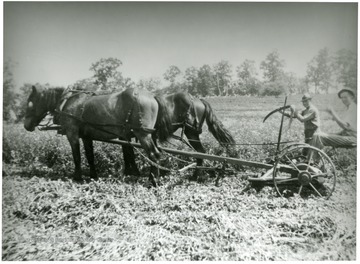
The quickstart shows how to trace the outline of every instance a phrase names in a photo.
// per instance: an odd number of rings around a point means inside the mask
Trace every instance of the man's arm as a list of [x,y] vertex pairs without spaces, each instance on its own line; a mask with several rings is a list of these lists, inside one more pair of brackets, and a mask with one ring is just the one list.
[[305,115],[301,115],[300,111],[296,111],[295,114],[295,116],[299,121],[304,122],[309,121],[307,120],[312,120],[315,116],[315,111],[312,111]]
[[281,113],[285,116],[289,118],[290,118],[294,117],[293,113],[290,114],[285,112],[285,110],[279,112]]
[[356,131],[356,128],[351,127],[351,126],[348,122],[341,120],[341,119],[338,115],[332,108],[329,108],[325,110],[331,115],[333,119],[341,128],[345,130]]

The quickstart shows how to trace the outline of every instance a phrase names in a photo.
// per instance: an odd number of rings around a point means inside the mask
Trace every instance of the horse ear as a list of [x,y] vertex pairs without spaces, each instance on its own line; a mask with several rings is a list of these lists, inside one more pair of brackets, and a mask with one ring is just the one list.
[[32,88],[32,92],[36,93],[37,91],[36,87],[33,85]]

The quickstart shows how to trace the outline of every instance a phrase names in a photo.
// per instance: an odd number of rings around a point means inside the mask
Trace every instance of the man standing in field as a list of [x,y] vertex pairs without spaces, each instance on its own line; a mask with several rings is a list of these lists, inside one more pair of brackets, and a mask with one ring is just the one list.
[[342,129],[341,131],[335,134],[329,134],[321,132],[315,133],[312,140],[311,140],[310,144],[320,149],[321,149],[325,146],[340,147],[349,147],[356,146],[357,140],[357,113],[356,96],[354,91],[350,89],[344,88],[338,92],[338,96],[346,107],[345,113],[340,117],[331,107],[326,110],[332,117],[332,118]]
[[305,108],[304,110],[300,112],[295,110],[295,107],[291,107],[294,113],[294,117],[296,117],[300,122],[304,123],[304,127],[305,143],[310,143],[313,138],[314,133],[319,130],[320,126],[320,118],[318,109],[312,104],[311,100],[311,96],[307,93],[305,93],[302,98],[302,103]]

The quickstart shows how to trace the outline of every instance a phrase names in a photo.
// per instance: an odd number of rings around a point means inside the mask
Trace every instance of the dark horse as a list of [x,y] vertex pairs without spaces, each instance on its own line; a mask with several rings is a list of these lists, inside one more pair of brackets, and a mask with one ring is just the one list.
[[[225,147],[229,156],[238,157],[237,151],[235,149],[235,141],[231,134],[223,125],[221,121],[217,118],[208,102],[203,99],[194,98],[189,94],[182,91],[162,97],[166,100],[167,111],[170,113],[172,125],[171,132],[172,134],[181,127],[190,144],[196,151],[204,153],[206,152],[200,140],[200,136],[204,122],[206,121],[208,129],[215,138],[220,144],[221,146]],[[203,160],[201,159],[197,159],[197,166],[202,166]],[[199,172],[197,169],[192,178],[196,178]]]
[[[169,113],[171,120],[171,126],[170,133],[172,134],[181,128],[183,133],[188,140],[187,144],[189,144],[198,152],[206,153],[205,149],[202,144],[199,137],[202,132],[202,128],[205,121],[206,121],[208,128],[211,133],[220,144],[222,146],[227,150],[227,154],[232,157],[238,157],[238,154],[235,148],[235,141],[231,134],[223,125],[221,121],[217,118],[208,102],[203,99],[194,98],[190,94],[183,92],[179,92],[165,96],[161,96],[166,103],[167,113]],[[134,151],[130,148],[128,151],[129,159],[124,161],[132,165],[124,166],[132,169],[127,172],[134,174],[138,173],[134,159],[133,160],[134,154],[130,155]],[[201,172],[196,169],[191,179],[196,180]],[[204,160],[200,159],[197,159],[197,166],[202,166]],[[182,137],[179,139],[183,140]],[[157,129],[161,127],[156,127]]]
[[[106,140],[116,138],[121,138],[129,141],[133,137],[137,138],[149,157],[153,162],[158,163],[160,156],[159,150],[154,139],[157,138],[161,141],[167,140],[171,132],[171,121],[170,116],[167,111],[166,103],[163,98],[157,97],[143,90],[132,89],[128,89],[122,92],[103,95],[94,95],[94,92],[86,90],[77,90],[60,88],[54,89],[49,89],[37,88],[33,86],[32,91],[28,99],[28,103],[25,116],[24,126],[26,130],[33,131],[45,116],[49,112],[55,116],[71,146],[75,167],[74,180],[81,180],[81,160],[79,139],[81,138],[84,144],[85,152],[90,168],[90,177],[96,179],[97,177],[94,163],[93,140]],[[134,160],[135,156],[132,147],[128,146],[123,146],[125,164],[126,164],[125,170],[132,171],[137,169]],[[153,165],[149,177],[152,184],[156,186],[156,182],[154,178],[158,171]]]

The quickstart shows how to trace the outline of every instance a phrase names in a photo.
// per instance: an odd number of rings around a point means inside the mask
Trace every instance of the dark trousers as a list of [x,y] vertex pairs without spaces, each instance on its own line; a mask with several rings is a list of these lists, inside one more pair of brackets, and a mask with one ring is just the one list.
[[305,143],[309,144],[312,139],[315,132],[316,132],[317,128],[312,128],[314,129],[305,129],[304,133],[305,135]]
[[[305,135],[305,143],[310,144],[311,141],[315,132],[316,132],[317,128],[312,128],[314,129],[305,129],[304,133]],[[307,156],[308,152],[308,149],[303,149],[302,154],[305,156]]]

